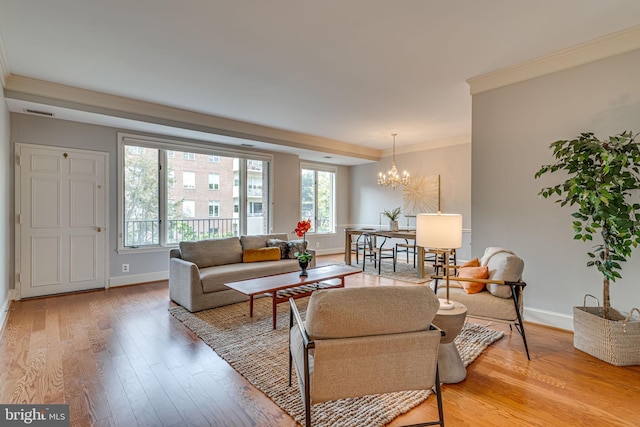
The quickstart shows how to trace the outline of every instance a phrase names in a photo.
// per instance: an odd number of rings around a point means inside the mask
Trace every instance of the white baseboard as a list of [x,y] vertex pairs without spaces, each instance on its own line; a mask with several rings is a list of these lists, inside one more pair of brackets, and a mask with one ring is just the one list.
[[524,307],[524,320],[527,322],[539,324],[569,331],[573,331],[573,316],[564,314],[540,309]]
[[124,286],[133,284],[165,280],[169,278],[169,271],[161,271],[159,272],[153,272],[133,275],[119,276],[109,278],[109,287],[113,287]]
[[316,249],[313,250],[316,252],[316,255],[327,255],[340,254],[344,253],[344,247],[340,247],[342,248],[334,248]]
[[4,331],[6,322],[8,315],[11,303],[13,300],[14,290],[9,288],[7,299],[3,301],[0,307],[0,336]]

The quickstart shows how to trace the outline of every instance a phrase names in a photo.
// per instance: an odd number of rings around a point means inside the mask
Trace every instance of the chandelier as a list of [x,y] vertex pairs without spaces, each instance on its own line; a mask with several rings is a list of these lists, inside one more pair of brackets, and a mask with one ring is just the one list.
[[401,177],[399,174],[396,166],[395,149],[395,138],[398,134],[392,134],[393,138],[393,156],[392,165],[391,169],[386,173],[388,174],[379,173],[378,180],[378,184],[385,187],[391,186],[394,191],[398,185],[404,185],[409,185],[409,176],[408,172],[404,171]]

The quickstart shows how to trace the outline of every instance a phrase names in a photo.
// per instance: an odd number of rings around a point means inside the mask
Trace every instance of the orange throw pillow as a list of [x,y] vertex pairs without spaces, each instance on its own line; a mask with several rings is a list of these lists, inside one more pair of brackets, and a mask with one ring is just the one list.
[[280,260],[281,253],[279,247],[264,247],[266,248],[246,249],[243,253],[243,263],[259,262],[268,261],[273,261]]
[[[483,267],[465,267],[459,269],[457,277],[463,278],[476,279],[488,279],[489,274],[487,265]],[[466,294],[472,294],[481,292],[485,287],[485,283],[477,282],[459,281],[460,285],[464,288]]]
[[460,266],[461,268],[470,267],[480,267],[480,263],[478,258],[477,257],[473,259],[468,261]]

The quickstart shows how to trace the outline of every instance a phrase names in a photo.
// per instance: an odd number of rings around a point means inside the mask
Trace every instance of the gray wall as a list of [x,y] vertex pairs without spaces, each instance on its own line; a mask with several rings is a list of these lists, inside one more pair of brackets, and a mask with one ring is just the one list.
[[10,124],[10,117],[4,97],[3,93],[0,89],[0,164],[5,166],[0,169],[0,285],[0,328],[2,326],[5,315],[5,311],[8,307],[9,301],[9,289],[13,287],[10,279],[12,258],[11,225],[11,215],[13,203],[11,197],[11,177],[12,169],[8,166],[14,163],[11,161]]
[[[525,295],[528,318],[551,324],[555,315],[558,322],[569,321],[555,326],[571,328],[572,306],[582,305],[584,293],[590,293],[601,299],[602,280],[596,269],[586,269],[587,252],[592,245],[574,241],[571,226],[570,207],[563,208],[549,200],[541,199],[536,195],[542,187],[561,182],[562,176],[552,176],[534,180],[534,175],[541,165],[553,162],[550,143],[560,139],[570,139],[590,130],[602,138],[627,130],[640,131],[640,50],[613,57],[472,96],[472,217],[473,235],[472,250],[477,253],[487,246],[503,246],[512,249],[525,259],[525,279],[528,284]],[[640,254],[636,253],[624,267],[623,278],[612,285],[612,306],[624,310],[640,306],[638,279],[640,275]]]
[[[471,207],[471,144],[462,144],[441,148],[428,149],[421,151],[396,155],[396,162],[400,172],[407,170],[412,177],[437,175],[441,175],[441,211],[447,213],[458,213],[463,215],[463,246],[458,252],[460,259],[468,259],[472,256],[470,251]],[[391,167],[392,157],[384,157],[380,162],[351,167],[350,208],[351,226],[377,226],[381,223],[380,214],[385,209],[391,209],[402,205],[403,192],[401,187],[394,190],[390,187],[380,187],[377,183],[378,172],[387,172]],[[382,225],[387,227],[388,221],[383,218]],[[405,225],[404,219],[400,219],[400,226]]]
[[[107,152],[110,156],[109,175],[109,232],[110,266],[108,274],[112,280],[116,277],[118,284],[137,282],[152,273],[164,272],[168,271],[168,250],[164,249],[158,252],[130,254],[120,254],[116,253],[117,243],[117,140],[116,133],[122,129],[111,128],[21,114],[11,113],[11,145],[8,138],[2,154],[5,166],[10,164],[9,146],[14,153],[14,143],[24,143],[65,147]],[[300,211],[299,200],[300,196],[299,181],[300,162],[297,156],[274,153],[272,190],[274,195],[272,209],[274,231],[292,233],[298,220]],[[338,214],[338,223],[346,223],[348,214],[346,206],[348,183],[348,168],[339,168],[337,190],[338,207],[344,207]],[[341,231],[334,236],[310,238],[310,246],[315,249],[317,240],[321,248],[343,248],[343,235]],[[3,180],[3,186],[10,195],[1,199],[10,204],[2,211],[11,216],[6,222],[8,227],[13,216],[13,166],[10,173],[8,168],[1,173],[11,174],[11,179]],[[130,263],[130,271],[128,275],[120,272],[122,263]],[[9,287],[13,288],[13,268],[8,269]],[[10,263],[3,257],[1,262]],[[7,122],[6,133],[10,131]],[[12,240],[9,247],[15,247]],[[8,238],[1,241],[9,242]]]

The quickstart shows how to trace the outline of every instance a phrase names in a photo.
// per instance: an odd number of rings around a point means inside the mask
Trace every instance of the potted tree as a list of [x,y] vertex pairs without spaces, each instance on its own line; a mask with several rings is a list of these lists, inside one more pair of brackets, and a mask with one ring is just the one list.
[[399,229],[398,219],[401,213],[401,209],[402,208],[398,207],[396,209],[390,210],[384,209],[383,213],[390,221],[390,230],[393,231],[398,231]]
[[576,210],[572,213],[574,238],[585,242],[597,239],[592,250],[588,252],[587,267],[596,267],[603,277],[602,307],[574,307],[574,347],[615,365],[640,364],[640,322],[628,323],[635,309],[625,318],[610,306],[610,284],[621,277],[621,262],[625,262],[640,242],[640,204],[636,203],[640,186],[640,148],[632,132],[625,132],[603,140],[596,138],[593,133],[583,133],[573,140],[559,140],[550,145],[556,160],[555,164],[543,165],[535,175],[536,179],[547,173],[561,172],[568,177],[563,183],[543,188],[538,194],[544,198],[554,198],[562,206],[574,206]]

